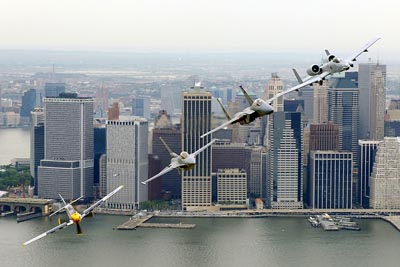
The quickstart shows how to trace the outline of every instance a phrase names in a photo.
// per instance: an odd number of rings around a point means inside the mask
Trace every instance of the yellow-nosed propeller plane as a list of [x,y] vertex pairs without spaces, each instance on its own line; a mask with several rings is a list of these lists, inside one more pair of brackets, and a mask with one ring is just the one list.
[[64,222],[40,235],[35,237],[32,239],[22,244],[27,245],[44,237],[50,234],[67,227],[75,223],[77,227],[77,234],[83,234],[79,224],[82,219],[90,213],[91,213],[93,209],[99,206],[105,202],[109,198],[120,190],[125,186],[122,185],[115,189],[106,196],[99,200],[91,206],[82,212],[82,214],[78,213],[73,207],[72,204],[83,198],[81,197],[67,204],[60,194],[60,196],[63,202],[64,202],[64,206],[55,212],[50,215],[51,216],[59,213],[64,210],[65,210],[69,218],[69,222]]

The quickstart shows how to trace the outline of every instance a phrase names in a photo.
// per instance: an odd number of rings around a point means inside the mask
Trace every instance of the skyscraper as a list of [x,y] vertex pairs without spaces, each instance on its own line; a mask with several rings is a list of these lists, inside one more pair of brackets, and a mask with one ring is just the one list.
[[[269,99],[273,97],[277,94],[283,92],[284,88],[284,84],[282,79],[276,74],[278,73],[271,73],[271,78],[268,82],[267,86],[265,87],[264,94],[264,99]],[[277,99],[272,103],[274,110],[274,112],[283,111],[284,107],[283,102],[284,104],[284,99],[285,98],[281,97]]]
[[148,198],[147,186],[143,186],[141,182],[146,180],[148,176],[148,122],[143,118],[133,117],[135,118],[129,118],[117,120],[107,120],[107,194],[120,185],[125,185],[124,189],[117,194],[113,195],[108,201],[107,207],[117,209],[140,209],[140,202],[146,201]]
[[59,97],[60,94],[65,92],[65,83],[45,83],[45,87],[44,89],[45,93],[44,97]]
[[370,207],[374,209],[400,209],[400,141],[400,137],[385,137],[379,145],[375,158],[375,161],[370,179]]
[[364,208],[369,208],[370,190],[370,178],[373,168],[376,154],[380,141],[372,140],[359,140],[359,145],[360,153],[359,151],[358,177],[359,175],[358,184],[358,191],[357,189],[358,195],[357,200],[360,205]]
[[359,76],[360,100],[360,126],[359,139],[382,140],[384,136],[384,119],[386,106],[385,102],[386,92],[385,94],[386,78],[386,65],[371,63],[366,63],[362,64],[359,64]]
[[38,196],[44,198],[48,198],[59,199],[59,194],[69,200],[82,196],[86,199],[91,199],[93,196],[93,99],[89,98],[79,97],[75,94],[66,94],[58,98],[44,98],[45,124],[45,155],[38,168]]
[[[211,130],[211,93],[204,90],[197,82],[191,91],[182,92],[182,150],[192,153],[207,144],[211,141],[211,134],[203,138],[200,138],[201,135]],[[212,163],[212,149],[210,146],[196,157],[196,164],[193,169],[182,173],[182,208],[188,209],[211,206],[212,198],[212,179],[211,175]]]
[[103,84],[101,87],[96,90],[95,107],[95,109],[94,107],[96,113],[99,113],[100,117],[105,117],[108,110],[109,104],[109,92],[107,88],[103,87]]
[[108,120],[118,120],[120,115],[119,104],[118,102],[113,102],[112,106],[109,108],[108,109]]
[[20,114],[21,117],[27,117],[29,118],[31,114],[31,111],[33,111],[35,107],[39,107],[40,105],[40,96],[37,91],[36,89],[30,89],[27,91],[25,91],[22,97],[22,102]]
[[268,175],[267,198],[269,205],[273,208],[303,208],[303,124],[300,112],[291,113],[277,112],[272,114],[272,124],[269,130],[270,141],[268,167],[269,177]]
[[314,83],[313,86],[314,91],[313,106],[313,123],[317,124],[326,123],[328,122],[327,111],[328,113],[327,102],[327,95],[328,87],[326,79],[321,86],[317,83]]
[[[171,149],[173,151],[179,154],[182,150],[182,135],[180,125],[173,126],[171,125],[169,126],[157,124],[156,125],[152,132],[152,152],[153,156],[157,156],[161,162],[161,166],[165,167],[169,165],[171,160],[171,156],[161,141],[160,138],[161,136]],[[177,170],[173,170],[161,176],[160,178],[150,182],[149,185],[153,183],[157,180],[160,180],[162,185],[161,190],[172,193],[172,198],[181,198],[182,190],[182,178]]]
[[354,73],[348,72],[344,78],[332,78],[332,82],[328,91],[328,120],[333,123],[339,125],[339,145],[341,151],[349,151],[353,152],[353,162],[355,166],[357,164],[358,144],[359,118],[359,90],[357,87],[357,83]]
[[40,160],[44,159],[44,112],[42,108],[35,108],[31,113],[30,139],[30,173],[33,180],[34,190],[34,195],[38,195],[38,167],[40,164]]
[[324,151],[316,151],[311,151],[310,160],[311,169],[310,174],[311,184],[310,189],[310,208],[315,209],[352,209],[352,152]]
[[331,123],[326,124],[310,124],[310,133],[309,150],[339,150],[339,125]]
[[142,117],[148,119],[150,118],[150,99],[146,97],[142,97],[138,98],[138,97],[132,99],[132,115]]

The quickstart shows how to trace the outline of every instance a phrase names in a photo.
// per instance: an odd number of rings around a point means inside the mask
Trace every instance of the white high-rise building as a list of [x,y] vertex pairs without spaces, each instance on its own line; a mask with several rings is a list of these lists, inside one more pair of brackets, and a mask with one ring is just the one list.
[[385,89],[386,79],[386,65],[382,65],[373,63],[367,63],[365,64],[359,64],[358,85],[360,92],[360,122],[359,139],[382,140],[384,136],[384,120],[386,104],[385,101],[386,93]]
[[370,178],[370,207],[374,209],[400,209],[400,137],[385,137],[379,145],[375,158],[372,174]]
[[106,125],[107,131],[107,165],[106,169],[107,173],[107,194],[120,185],[124,185],[124,188],[119,193],[112,196],[108,201],[108,208],[121,209],[140,209],[140,202],[147,201],[147,186],[142,185],[141,182],[146,180],[148,176],[148,122],[143,118],[132,117],[127,119],[113,120],[109,120]]
[[[282,79],[276,74],[278,73],[271,73],[271,78],[268,82],[267,86],[265,87],[264,94],[264,99],[269,99],[273,97],[279,93],[283,92],[284,88],[284,84]],[[284,99],[285,98],[281,97],[271,103],[273,104],[274,112],[283,111],[284,109]]]

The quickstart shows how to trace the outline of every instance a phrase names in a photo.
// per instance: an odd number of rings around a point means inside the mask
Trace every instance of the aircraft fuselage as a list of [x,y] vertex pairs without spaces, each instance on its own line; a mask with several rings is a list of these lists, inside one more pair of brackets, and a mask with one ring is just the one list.
[[[256,118],[268,115],[274,112],[273,107],[260,98],[259,98],[254,101],[252,105],[244,110],[244,114],[240,117],[238,121],[241,125],[246,124],[253,122]],[[254,111],[254,112],[250,114],[246,114],[246,110],[250,110]]]

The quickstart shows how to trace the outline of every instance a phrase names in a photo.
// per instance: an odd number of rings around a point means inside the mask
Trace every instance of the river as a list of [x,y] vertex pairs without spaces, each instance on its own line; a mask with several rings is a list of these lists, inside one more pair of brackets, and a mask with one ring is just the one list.
[[30,132],[29,128],[0,128],[0,165],[6,165],[10,164],[13,158],[30,158]]
[[0,218],[0,266],[162,266],[173,266],[177,267],[198,266],[322,266],[398,266],[400,261],[400,233],[387,222],[375,219],[360,221],[361,231],[347,231],[327,232],[319,228],[312,228],[306,218],[285,218],[281,217],[265,218],[186,218],[179,219],[163,218],[155,218],[150,222],[171,222],[194,223],[198,226],[193,229],[148,229],[140,228],[135,231],[121,231],[112,229],[128,219],[124,216],[96,215],[84,219],[81,224],[84,235],[76,236],[74,224],[68,228],[50,235],[27,246],[21,246],[24,242],[56,225],[56,220],[51,221],[47,218],[41,218],[17,224],[15,218]]

